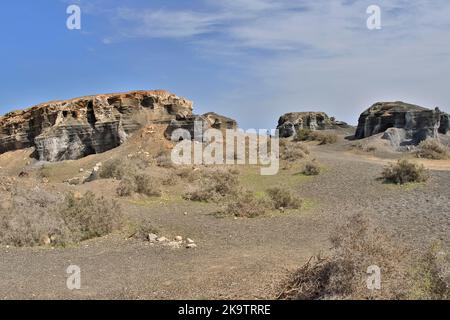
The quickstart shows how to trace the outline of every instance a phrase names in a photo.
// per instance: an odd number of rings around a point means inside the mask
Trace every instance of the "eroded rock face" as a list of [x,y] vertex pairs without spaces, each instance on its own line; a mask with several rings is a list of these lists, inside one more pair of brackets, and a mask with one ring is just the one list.
[[384,138],[390,140],[392,144],[396,146],[407,145],[415,145],[428,138],[434,138],[438,137],[438,133],[446,134],[449,130],[449,116],[437,108],[432,110],[415,105],[399,102],[380,102],[375,104],[361,114],[357,130],[355,136],[356,139],[361,139],[384,132]]
[[0,118],[0,153],[35,146],[37,159],[45,161],[55,161],[77,159],[92,154],[105,152],[122,144],[128,136],[148,123],[168,123],[177,118],[185,118],[192,115],[193,105],[191,101],[179,97],[166,91],[136,91],[132,92],[90,96],[69,100],[44,103],[25,110],[10,113]]
[[326,113],[322,112],[295,112],[293,113],[288,113],[280,117],[277,128],[279,131],[281,137],[285,138],[293,136],[301,129],[317,130],[321,130],[332,129],[340,126],[344,127],[348,125],[343,122],[337,121],[333,118],[330,118]]
[[[216,129],[221,131],[224,136],[226,135],[226,130],[228,129],[235,130],[237,127],[237,122],[230,118],[211,112],[203,115],[190,115],[182,117],[177,117],[176,119],[172,120],[165,133],[166,138],[170,140],[174,139],[173,132],[178,129],[183,129],[189,132],[190,139],[196,139],[204,141],[203,136],[204,131],[211,128]],[[184,137],[182,138],[186,139],[189,137]]]

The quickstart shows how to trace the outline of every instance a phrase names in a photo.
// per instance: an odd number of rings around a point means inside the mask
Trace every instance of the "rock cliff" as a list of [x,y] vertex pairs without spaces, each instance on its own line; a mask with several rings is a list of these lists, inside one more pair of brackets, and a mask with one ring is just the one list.
[[375,104],[361,114],[355,136],[356,139],[362,139],[376,134],[385,132],[384,138],[390,140],[394,146],[409,145],[415,145],[428,138],[434,138],[438,137],[438,133],[445,134],[449,131],[449,116],[437,108],[433,110],[402,102],[380,102]]
[[126,140],[128,136],[149,123],[160,123],[170,125],[172,120],[192,118],[193,102],[164,91],[135,91],[126,93],[106,94],[85,97],[62,101],[56,101],[40,104],[25,110],[12,112],[0,118],[0,153],[24,148],[35,147],[35,152],[37,159],[45,161],[57,161],[81,158],[88,155],[104,152],[120,145]]
[[348,125],[343,122],[337,121],[323,112],[295,112],[293,113],[288,113],[280,117],[277,128],[279,131],[281,137],[285,138],[293,136],[301,129],[320,130],[333,129],[337,127],[344,127]]

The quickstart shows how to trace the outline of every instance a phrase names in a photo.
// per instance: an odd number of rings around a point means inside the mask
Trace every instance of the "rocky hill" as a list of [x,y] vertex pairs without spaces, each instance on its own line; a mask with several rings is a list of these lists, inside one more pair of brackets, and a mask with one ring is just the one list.
[[[141,128],[150,124],[161,124],[167,127],[167,132],[171,131],[171,127],[181,121],[188,126],[193,126],[193,102],[165,91],[136,91],[125,93],[104,94],[84,97],[69,100],[48,102],[20,111],[11,112],[0,118],[0,153],[26,148],[35,147],[35,157],[43,161],[56,161],[78,159],[91,154],[103,153],[124,143],[128,137]],[[200,119],[207,119],[206,126],[222,126],[220,119],[228,119],[217,115],[208,114]]]
[[345,122],[336,121],[334,117],[329,117],[326,113],[322,112],[294,112],[292,113],[288,113],[280,117],[277,128],[279,131],[281,137],[285,138],[289,137],[294,136],[297,131],[301,129],[320,130],[333,129],[337,127],[344,127],[348,126]]
[[398,146],[406,144],[417,144],[429,137],[434,138],[438,137],[438,133],[445,134],[449,131],[449,115],[441,111],[437,108],[433,110],[415,105],[402,102],[378,102],[362,113],[359,119],[358,127],[355,136],[356,139],[362,139],[374,135],[385,132],[384,138],[390,140],[393,145]]

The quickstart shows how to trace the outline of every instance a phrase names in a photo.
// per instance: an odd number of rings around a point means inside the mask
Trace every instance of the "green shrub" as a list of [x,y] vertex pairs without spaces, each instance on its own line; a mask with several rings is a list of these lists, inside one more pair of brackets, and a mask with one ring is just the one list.
[[414,164],[404,159],[405,160],[400,160],[395,164],[391,164],[385,167],[382,173],[382,177],[385,181],[389,183],[404,184],[414,182],[423,182],[428,179],[428,175],[423,165]]
[[336,134],[327,132],[315,131],[308,129],[301,129],[297,131],[297,133],[294,138],[294,141],[317,141],[322,145],[328,144],[332,144],[337,142],[337,136]]

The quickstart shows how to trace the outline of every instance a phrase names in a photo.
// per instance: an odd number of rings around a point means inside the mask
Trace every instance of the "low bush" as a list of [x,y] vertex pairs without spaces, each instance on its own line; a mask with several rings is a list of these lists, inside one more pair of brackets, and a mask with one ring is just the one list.
[[292,194],[289,190],[277,187],[273,187],[275,188],[267,189],[267,193],[272,202],[275,209],[296,209],[301,208],[302,200]]
[[12,195],[12,200],[8,208],[0,208],[0,244],[18,246],[58,245],[63,246],[96,237],[102,236],[120,228],[122,221],[121,209],[116,202],[108,200],[102,197],[98,198],[93,193],[89,192],[83,195],[68,194],[62,201],[43,190],[16,188]]
[[315,161],[308,161],[304,166],[302,173],[305,175],[310,176],[319,175],[320,173],[320,165]]
[[327,132],[315,131],[308,129],[301,129],[297,131],[297,133],[294,138],[294,141],[317,141],[322,145],[328,144],[332,144],[337,142],[337,135],[333,133]]
[[417,153],[417,157],[437,160],[441,160],[448,159],[450,155],[450,152],[448,147],[439,142],[439,140],[435,139],[428,139],[424,141],[423,141],[419,144]]
[[120,196],[130,196],[135,193],[136,193],[148,196],[162,196],[161,183],[153,177],[147,174],[138,174],[140,175],[130,176],[124,177],[121,181],[117,190],[117,194]]
[[301,159],[306,158],[310,153],[309,149],[308,148],[305,144],[301,143],[287,143],[281,148],[280,149],[280,158],[283,160],[290,162],[294,162]]
[[196,172],[198,179],[196,179],[197,183],[193,190],[186,192],[184,196],[185,199],[193,201],[201,201],[206,202],[211,201],[216,202],[230,196],[234,196],[238,193],[239,183],[238,175],[234,172],[224,169],[204,169]]
[[[408,251],[398,246],[386,232],[375,226],[362,215],[356,215],[349,220],[349,222],[338,228],[331,240],[333,246],[331,254],[327,257],[316,256],[312,258],[302,267],[288,277],[283,283],[278,298],[287,299],[313,300],[318,299],[398,299],[406,297],[409,283],[407,279],[408,271]],[[371,290],[367,289],[368,266],[378,266],[382,271],[382,290]]]
[[423,182],[428,179],[428,175],[423,165],[416,164],[404,159],[399,161],[395,164],[391,164],[385,167],[382,173],[382,178],[386,182],[390,183],[403,184],[414,182]]
[[221,213],[236,216],[234,217],[254,218],[265,214],[271,207],[271,203],[264,199],[256,197],[255,193],[248,191],[242,191],[236,196],[229,200],[227,204]]

